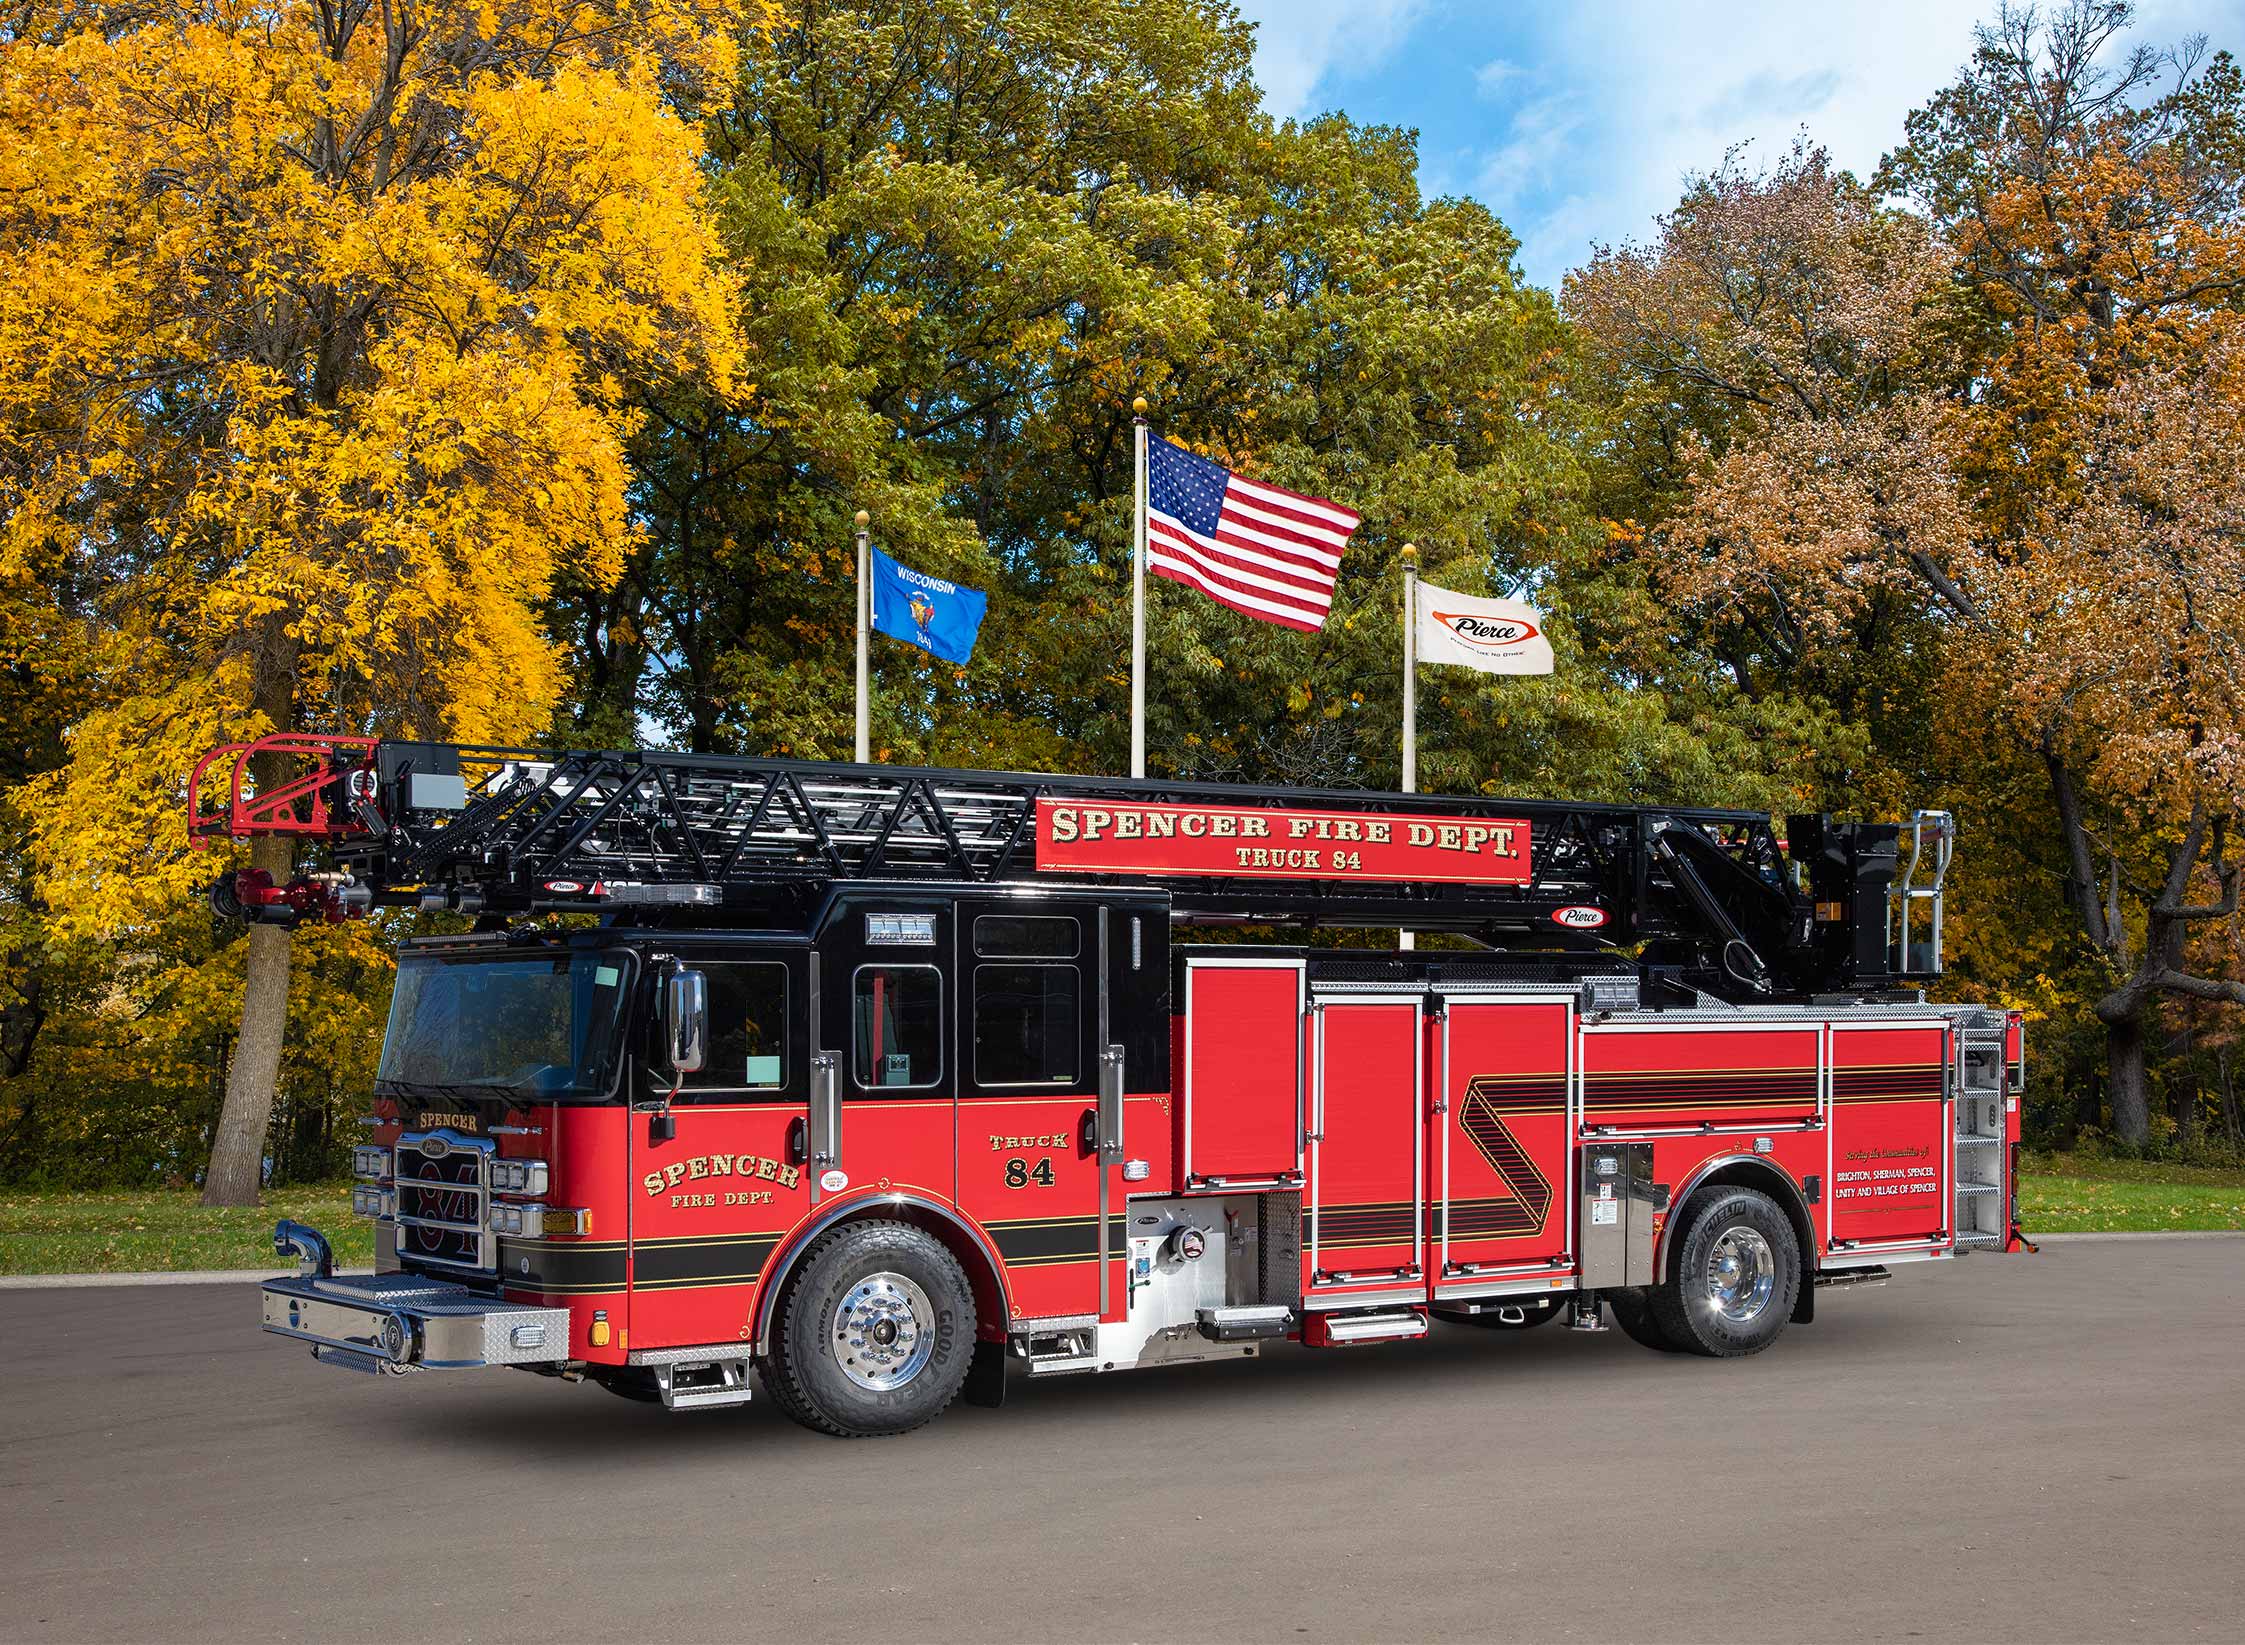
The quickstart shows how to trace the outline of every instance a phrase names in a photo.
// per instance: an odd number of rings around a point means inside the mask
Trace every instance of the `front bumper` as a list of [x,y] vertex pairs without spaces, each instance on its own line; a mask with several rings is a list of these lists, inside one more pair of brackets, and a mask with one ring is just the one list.
[[274,1278],[261,1285],[262,1323],[267,1331],[309,1343],[321,1362],[373,1373],[553,1364],[569,1358],[569,1312],[564,1308],[526,1306],[486,1296],[457,1284],[405,1272],[347,1277],[316,1273]]

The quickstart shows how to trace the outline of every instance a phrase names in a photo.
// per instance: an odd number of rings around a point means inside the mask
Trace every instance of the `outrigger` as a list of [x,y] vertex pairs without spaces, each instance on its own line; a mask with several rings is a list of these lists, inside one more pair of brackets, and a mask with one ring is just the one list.
[[[1255,1355],[1277,1338],[1327,1348],[1423,1337],[1432,1319],[1521,1328],[1554,1318],[1701,1355],[1752,1354],[1813,1313],[1820,1288],[1880,1281],[1897,1265],[2020,1247],[2015,1190],[2023,1043],[2019,1014],[1931,1001],[1954,825],[1938,811],[1897,826],[1754,813],[744,759],[645,750],[555,752],[293,735],[214,749],[189,782],[190,832],[204,843],[285,833],[310,847],[309,870],[286,883],[243,869],[212,888],[222,913],[286,925],[406,908],[465,916],[462,932],[404,942],[353,1205],[376,1223],[377,1272],[339,1275],[321,1233],[284,1222],[275,1245],[299,1270],[263,1286],[263,1323],[332,1365],[382,1373],[506,1364],[685,1409],[746,1402],[753,1368],[787,1415],[835,1435],[897,1433],[965,1398],[1000,1403],[1011,1371],[1036,1376]],[[1329,945],[1318,933],[1404,930],[1464,939],[1427,949]]]

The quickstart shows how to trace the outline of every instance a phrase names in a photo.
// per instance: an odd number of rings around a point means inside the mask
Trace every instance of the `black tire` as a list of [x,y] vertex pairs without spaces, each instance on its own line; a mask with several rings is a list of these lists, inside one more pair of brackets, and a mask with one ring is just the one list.
[[1781,1334],[1794,1309],[1801,1280],[1801,1260],[1793,1225],[1780,1207],[1766,1195],[1750,1189],[1719,1186],[1696,1195],[1688,1208],[1686,1227],[1676,1245],[1667,1282],[1647,1291],[1652,1324],[1680,1350],[1712,1357],[1739,1357],[1763,1351]]
[[976,1336],[976,1309],[967,1277],[948,1249],[930,1233],[904,1223],[869,1221],[848,1224],[824,1236],[805,1254],[780,1303],[771,1358],[764,1367],[766,1386],[786,1416],[837,1438],[901,1434],[929,1422],[956,1397],[971,1365]]
[[1610,1290],[1602,1294],[1607,1308],[1616,1325],[1633,1341],[1647,1348],[1664,1352],[1682,1352],[1678,1344],[1666,1336],[1653,1316],[1645,1288]]
[[[1436,1317],[1446,1321],[1483,1329],[1518,1331],[1540,1325],[1558,1316],[1566,1299],[1558,1295],[1511,1300],[1496,1306],[1485,1306],[1481,1312],[1469,1312],[1461,1309],[1435,1310]],[[1501,1318],[1503,1311],[1517,1308],[1523,1315],[1522,1319]]]

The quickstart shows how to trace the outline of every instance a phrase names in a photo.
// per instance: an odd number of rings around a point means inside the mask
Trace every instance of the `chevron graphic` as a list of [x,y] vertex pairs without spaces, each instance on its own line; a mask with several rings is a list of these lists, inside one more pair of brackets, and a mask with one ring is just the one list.
[[1514,1197],[1492,1208],[1491,1226],[1477,1231],[1484,1237],[1502,1237],[1539,1232],[1545,1227],[1553,1197],[1551,1184],[1522,1149],[1497,1110],[1482,1077],[1473,1079],[1459,1108],[1459,1126]]

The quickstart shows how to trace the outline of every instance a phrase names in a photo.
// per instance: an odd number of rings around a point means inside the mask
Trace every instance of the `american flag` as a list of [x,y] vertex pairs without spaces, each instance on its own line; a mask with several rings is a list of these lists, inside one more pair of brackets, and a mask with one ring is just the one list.
[[1245,479],[1158,436],[1149,441],[1147,565],[1156,574],[1187,585],[1248,616],[1306,631],[1320,630],[1330,608],[1342,552],[1359,521],[1358,514],[1327,501]]

